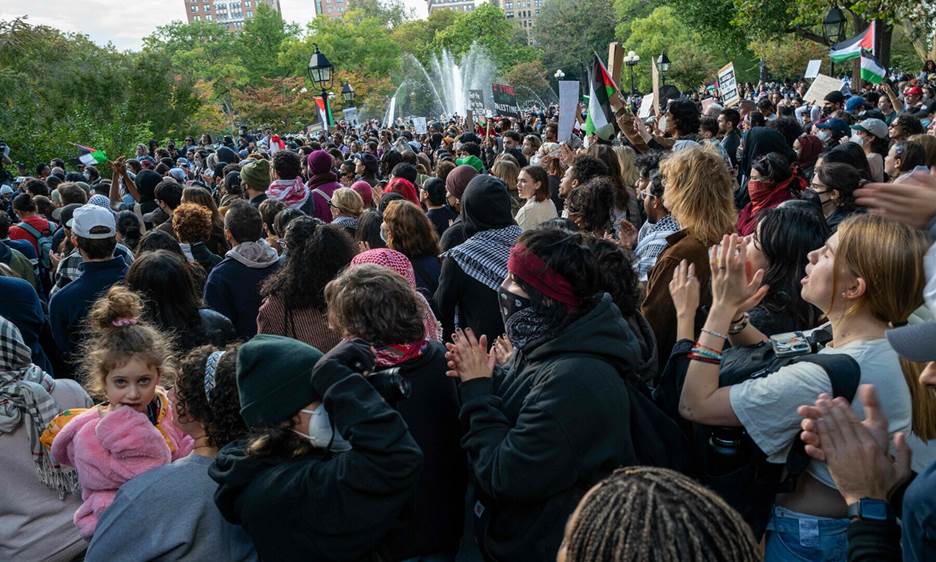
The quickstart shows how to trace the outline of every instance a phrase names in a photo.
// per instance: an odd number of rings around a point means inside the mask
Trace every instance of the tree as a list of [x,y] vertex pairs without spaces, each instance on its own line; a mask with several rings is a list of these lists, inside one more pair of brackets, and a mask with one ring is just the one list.
[[303,92],[305,85],[304,79],[300,77],[270,78],[262,85],[249,87],[232,92],[232,103],[240,121],[256,125],[269,126],[281,131],[296,131],[315,121],[318,112],[313,93]]
[[758,57],[763,59],[772,78],[785,78],[798,79],[803,75],[809,61],[815,59],[823,59],[827,54],[827,48],[813,42],[803,41],[794,36],[787,35],[781,38],[764,41],[755,41],[750,44],[751,51]]
[[434,10],[427,19],[406,21],[393,29],[392,35],[402,52],[412,54],[424,65],[428,64],[429,59],[433,52],[435,38],[437,33],[450,26],[454,25],[459,13],[454,10]]
[[393,29],[401,25],[411,14],[399,1],[395,0],[382,1],[380,0],[350,0],[348,4],[348,10],[359,10],[367,14],[371,17],[384,21],[389,29]]
[[605,59],[609,43],[613,41],[615,36],[615,15],[613,5],[606,0],[546,0],[533,28],[533,36],[535,43],[543,48],[543,62],[548,69],[563,69],[570,78],[583,76],[582,68],[591,61],[593,52],[597,52]]
[[247,72],[248,84],[259,84],[266,78],[285,75],[284,69],[280,66],[277,55],[282,44],[289,38],[294,38],[298,36],[298,28],[293,25],[287,25],[278,11],[263,3],[259,3],[253,18],[247,20],[241,33],[236,36],[242,65]]
[[536,60],[529,62],[519,63],[512,68],[504,76],[505,83],[521,88],[517,93],[519,102],[527,99],[529,92],[533,94],[534,100],[542,104],[548,99],[553,101],[557,96],[551,89],[548,79],[548,71],[541,61]]
[[475,42],[486,48],[493,58],[499,71],[505,71],[516,63],[534,60],[539,56],[538,50],[527,45],[527,34],[523,29],[506,19],[504,12],[492,4],[485,4],[472,11],[458,14],[452,24],[436,33],[433,43],[434,49],[438,51],[445,49],[457,57],[467,52]]

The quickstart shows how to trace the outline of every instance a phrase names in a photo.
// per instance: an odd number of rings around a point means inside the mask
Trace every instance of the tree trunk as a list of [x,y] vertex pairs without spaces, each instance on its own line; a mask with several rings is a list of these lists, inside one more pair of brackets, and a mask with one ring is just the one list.
[[886,69],[890,67],[891,51],[893,32],[893,25],[883,23],[878,19],[878,32],[876,49],[875,49],[877,58],[882,67]]

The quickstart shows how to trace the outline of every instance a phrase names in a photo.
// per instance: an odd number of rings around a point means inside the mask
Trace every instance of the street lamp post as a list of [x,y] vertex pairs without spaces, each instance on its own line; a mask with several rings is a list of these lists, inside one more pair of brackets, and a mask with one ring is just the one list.
[[312,44],[315,50],[310,59],[308,67],[308,72],[311,80],[321,88],[321,95],[323,100],[325,112],[324,129],[328,131],[328,115],[329,111],[328,90],[332,85],[333,81],[333,65],[319,49],[317,44]]
[[[823,29],[823,35],[830,46],[843,40],[844,36],[845,17],[841,9],[837,6],[833,6],[826,15],[822,23]],[[835,73],[834,68],[834,62],[830,57],[830,74],[834,77]]]
[[634,95],[636,94],[635,80],[635,67],[640,62],[640,58],[635,51],[631,50],[627,54],[624,59],[625,64],[629,67],[630,72],[631,94]]
[[657,59],[657,67],[659,71],[660,75],[661,86],[665,85],[665,77],[669,70],[671,62],[664,50]]
[[[354,100],[355,94],[353,87],[346,81],[342,87],[342,95],[345,101],[346,106],[350,109],[355,108],[354,104]],[[351,124],[352,128],[357,126],[356,117],[356,111]]]

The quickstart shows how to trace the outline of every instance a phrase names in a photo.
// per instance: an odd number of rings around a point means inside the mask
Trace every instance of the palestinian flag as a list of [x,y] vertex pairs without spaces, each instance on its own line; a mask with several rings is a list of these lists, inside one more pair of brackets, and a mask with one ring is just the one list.
[[875,50],[876,30],[876,21],[872,21],[870,26],[863,32],[847,40],[832,46],[830,53],[830,60],[834,63],[840,63],[862,57],[863,52],[868,52],[874,54]]
[[613,137],[615,130],[613,113],[610,103],[610,98],[617,93],[618,89],[600,58],[595,53],[592,68],[589,73],[589,92],[587,108],[587,113],[584,130],[587,135],[594,134],[605,140],[609,140]]
[[320,97],[316,97],[315,100],[318,107],[320,119],[326,128],[334,125],[334,120],[330,104],[326,104],[324,99]]
[[104,152],[90,147],[76,144],[79,150],[83,152],[78,158],[79,162],[85,166],[94,166],[106,162],[108,158]]
[[862,55],[860,63],[860,75],[862,80],[874,84],[880,84],[884,79],[886,75],[886,71],[872,55]]

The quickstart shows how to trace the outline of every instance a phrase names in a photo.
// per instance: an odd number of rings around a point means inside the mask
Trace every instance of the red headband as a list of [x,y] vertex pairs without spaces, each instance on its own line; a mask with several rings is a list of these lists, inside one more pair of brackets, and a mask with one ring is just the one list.
[[516,244],[511,249],[507,266],[508,271],[549,298],[565,305],[568,310],[578,308],[582,303],[582,299],[575,295],[571,285],[566,278],[552,269],[538,256],[521,244]]

